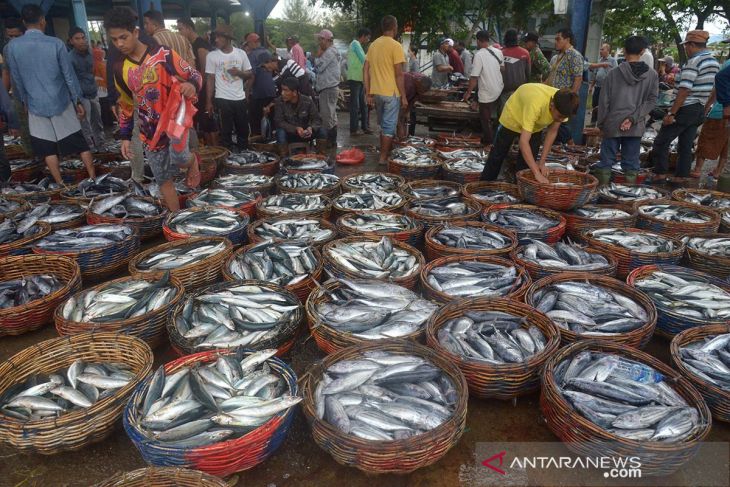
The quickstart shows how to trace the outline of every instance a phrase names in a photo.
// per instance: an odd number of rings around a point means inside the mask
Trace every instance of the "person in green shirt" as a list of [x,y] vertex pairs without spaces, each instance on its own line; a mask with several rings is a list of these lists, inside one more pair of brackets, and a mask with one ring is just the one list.
[[[365,53],[362,45],[370,42],[371,32],[368,28],[361,28],[357,34],[357,38],[352,41],[348,49],[347,64],[347,76],[350,93],[350,135],[372,134],[369,128],[368,109],[365,99],[363,85],[363,69],[365,61]],[[360,123],[362,128],[362,132],[358,132],[358,123]]]
[[528,33],[523,38],[524,47],[530,52],[531,69],[529,82],[536,83],[541,83],[546,79],[550,69],[550,64],[542,52],[538,44],[539,36],[534,33]]

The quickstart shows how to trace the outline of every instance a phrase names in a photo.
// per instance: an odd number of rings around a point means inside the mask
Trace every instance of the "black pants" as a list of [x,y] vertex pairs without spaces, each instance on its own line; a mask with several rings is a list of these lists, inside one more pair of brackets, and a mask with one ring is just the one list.
[[261,135],[261,120],[263,116],[263,109],[273,101],[273,97],[267,97],[265,98],[251,99],[249,103],[251,132],[252,135]]
[[654,174],[666,174],[668,170],[669,146],[674,139],[678,137],[678,160],[675,175],[679,177],[689,177],[693,157],[692,150],[694,141],[698,128],[704,122],[704,108],[702,104],[698,103],[681,107],[677,112],[673,124],[662,126],[654,141],[652,155],[654,166]]
[[591,122],[594,124],[597,120],[598,111],[597,111],[600,99],[600,95],[601,87],[597,86],[594,86],[594,90],[592,96],[592,105]]
[[[0,182],[6,182],[10,179],[11,173],[11,168],[6,156],[4,144],[4,140],[0,140]],[[1,133],[0,137],[2,137]]]
[[492,110],[495,104],[494,102],[490,103],[483,103],[479,102],[479,112],[482,131],[482,136],[481,141],[483,145],[488,145],[492,144],[493,140],[492,115]]
[[248,140],[249,130],[247,109],[245,100],[229,100],[216,98],[215,103],[220,115],[221,125],[221,141],[224,147],[231,148],[233,144],[232,137],[234,126],[237,138],[237,147],[242,150],[248,148]]
[[[520,134],[510,130],[501,125],[499,125],[484,169],[481,176],[481,180],[486,181],[495,181],[499,175],[503,162],[507,157],[512,146],[516,139],[519,139]],[[533,157],[537,158],[542,140],[541,132],[532,133],[530,140],[530,146],[533,153]],[[518,157],[516,169],[519,171],[528,167],[520,150]]]

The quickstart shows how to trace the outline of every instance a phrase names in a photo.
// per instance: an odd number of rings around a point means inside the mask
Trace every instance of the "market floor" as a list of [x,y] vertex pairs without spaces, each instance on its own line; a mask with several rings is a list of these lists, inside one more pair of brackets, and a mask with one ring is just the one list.
[[[348,487],[419,487],[478,486],[488,473],[475,456],[476,444],[482,442],[556,442],[556,438],[545,425],[541,417],[538,393],[512,401],[505,401],[469,399],[467,427],[462,439],[435,465],[404,476],[386,475],[375,477],[338,464],[313,442],[305,416],[299,412],[283,445],[272,457],[252,470],[239,473],[237,485],[251,487],[295,486],[312,487],[341,486],[346,483]],[[78,451],[46,456],[20,454],[5,446],[0,446],[0,487],[52,486],[57,487],[91,485],[117,472],[141,468],[146,465],[118,422],[117,428],[108,439]],[[340,113],[339,148],[357,146],[367,153],[366,163],[359,166],[338,167],[338,175],[343,175],[370,170],[385,170],[377,165],[376,136],[362,136],[350,139],[346,113]],[[38,331],[15,337],[0,337],[0,360],[5,359],[27,347],[57,336],[54,327],[50,325]],[[296,346],[285,359],[300,376],[313,363],[325,357],[312,340],[302,333]],[[692,469],[685,468],[671,478],[651,481],[645,485],[694,485]],[[655,337],[647,348],[648,352],[666,362],[669,358],[669,340]],[[730,425],[714,422],[708,441],[730,442]],[[156,366],[174,359],[175,355],[166,345],[155,350]],[[580,485],[580,478],[576,478],[574,485]]]

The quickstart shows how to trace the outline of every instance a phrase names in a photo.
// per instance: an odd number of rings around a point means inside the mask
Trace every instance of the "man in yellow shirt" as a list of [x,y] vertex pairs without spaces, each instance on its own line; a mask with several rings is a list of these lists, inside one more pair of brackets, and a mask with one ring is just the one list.
[[381,127],[379,164],[386,164],[395,134],[401,106],[404,110],[409,104],[405,93],[403,72],[406,60],[402,46],[395,39],[398,29],[397,21],[394,16],[386,15],[381,22],[382,36],[375,40],[369,48],[364,66],[364,83],[367,102],[370,107],[375,106],[379,123]]
[[[497,132],[480,180],[489,181],[497,180],[502,164],[515,140],[519,137],[519,154],[517,164],[517,171],[530,167],[539,182],[548,183],[545,162],[554,142],[561,123],[565,122],[578,111],[579,97],[569,89],[558,89],[547,85],[536,83],[528,83],[519,87],[508,99],[501,115]],[[540,147],[541,133],[547,127],[543,150],[538,164],[535,159]]]

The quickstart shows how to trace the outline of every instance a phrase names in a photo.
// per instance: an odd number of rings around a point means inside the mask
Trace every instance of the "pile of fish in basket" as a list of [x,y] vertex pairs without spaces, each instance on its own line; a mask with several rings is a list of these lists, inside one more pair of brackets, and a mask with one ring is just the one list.
[[[517,184],[478,181],[488,154],[479,148],[412,139],[393,150],[387,172],[364,172],[343,177],[333,174],[331,161],[280,165],[276,155],[251,151],[214,160],[217,176],[202,187],[181,191],[181,209],[170,213],[160,201],[159,188],[106,174],[62,189],[46,181],[15,181],[2,188],[0,248],[0,336],[26,333],[53,322],[60,337],[23,350],[0,364],[0,441],[21,451],[51,454],[82,447],[110,435],[121,418],[126,434],[152,468],[124,475],[140,479],[171,475],[195,485],[216,485],[215,480],[264,462],[283,442],[301,407],[315,442],[338,462],[371,473],[408,473],[436,462],[459,441],[466,428],[468,396],[506,401],[540,392],[540,410],[549,429],[577,453],[638,454],[642,459],[644,475],[667,475],[692,457],[716,420],[730,422],[730,233],[717,233],[726,222],[730,229],[730,195],[688,188],[671,194],[651,187],[613,183],[599,188],[593,176],[552,163],[547,184],[537,182],[529,171],[517,172]],[[310,335],[323,354],[298,377],[288,363],[290,350]],[[656,333],[671,339],[671,367],[641,351]],[[168,343],[179,357],[153,370],[153,351]]]

